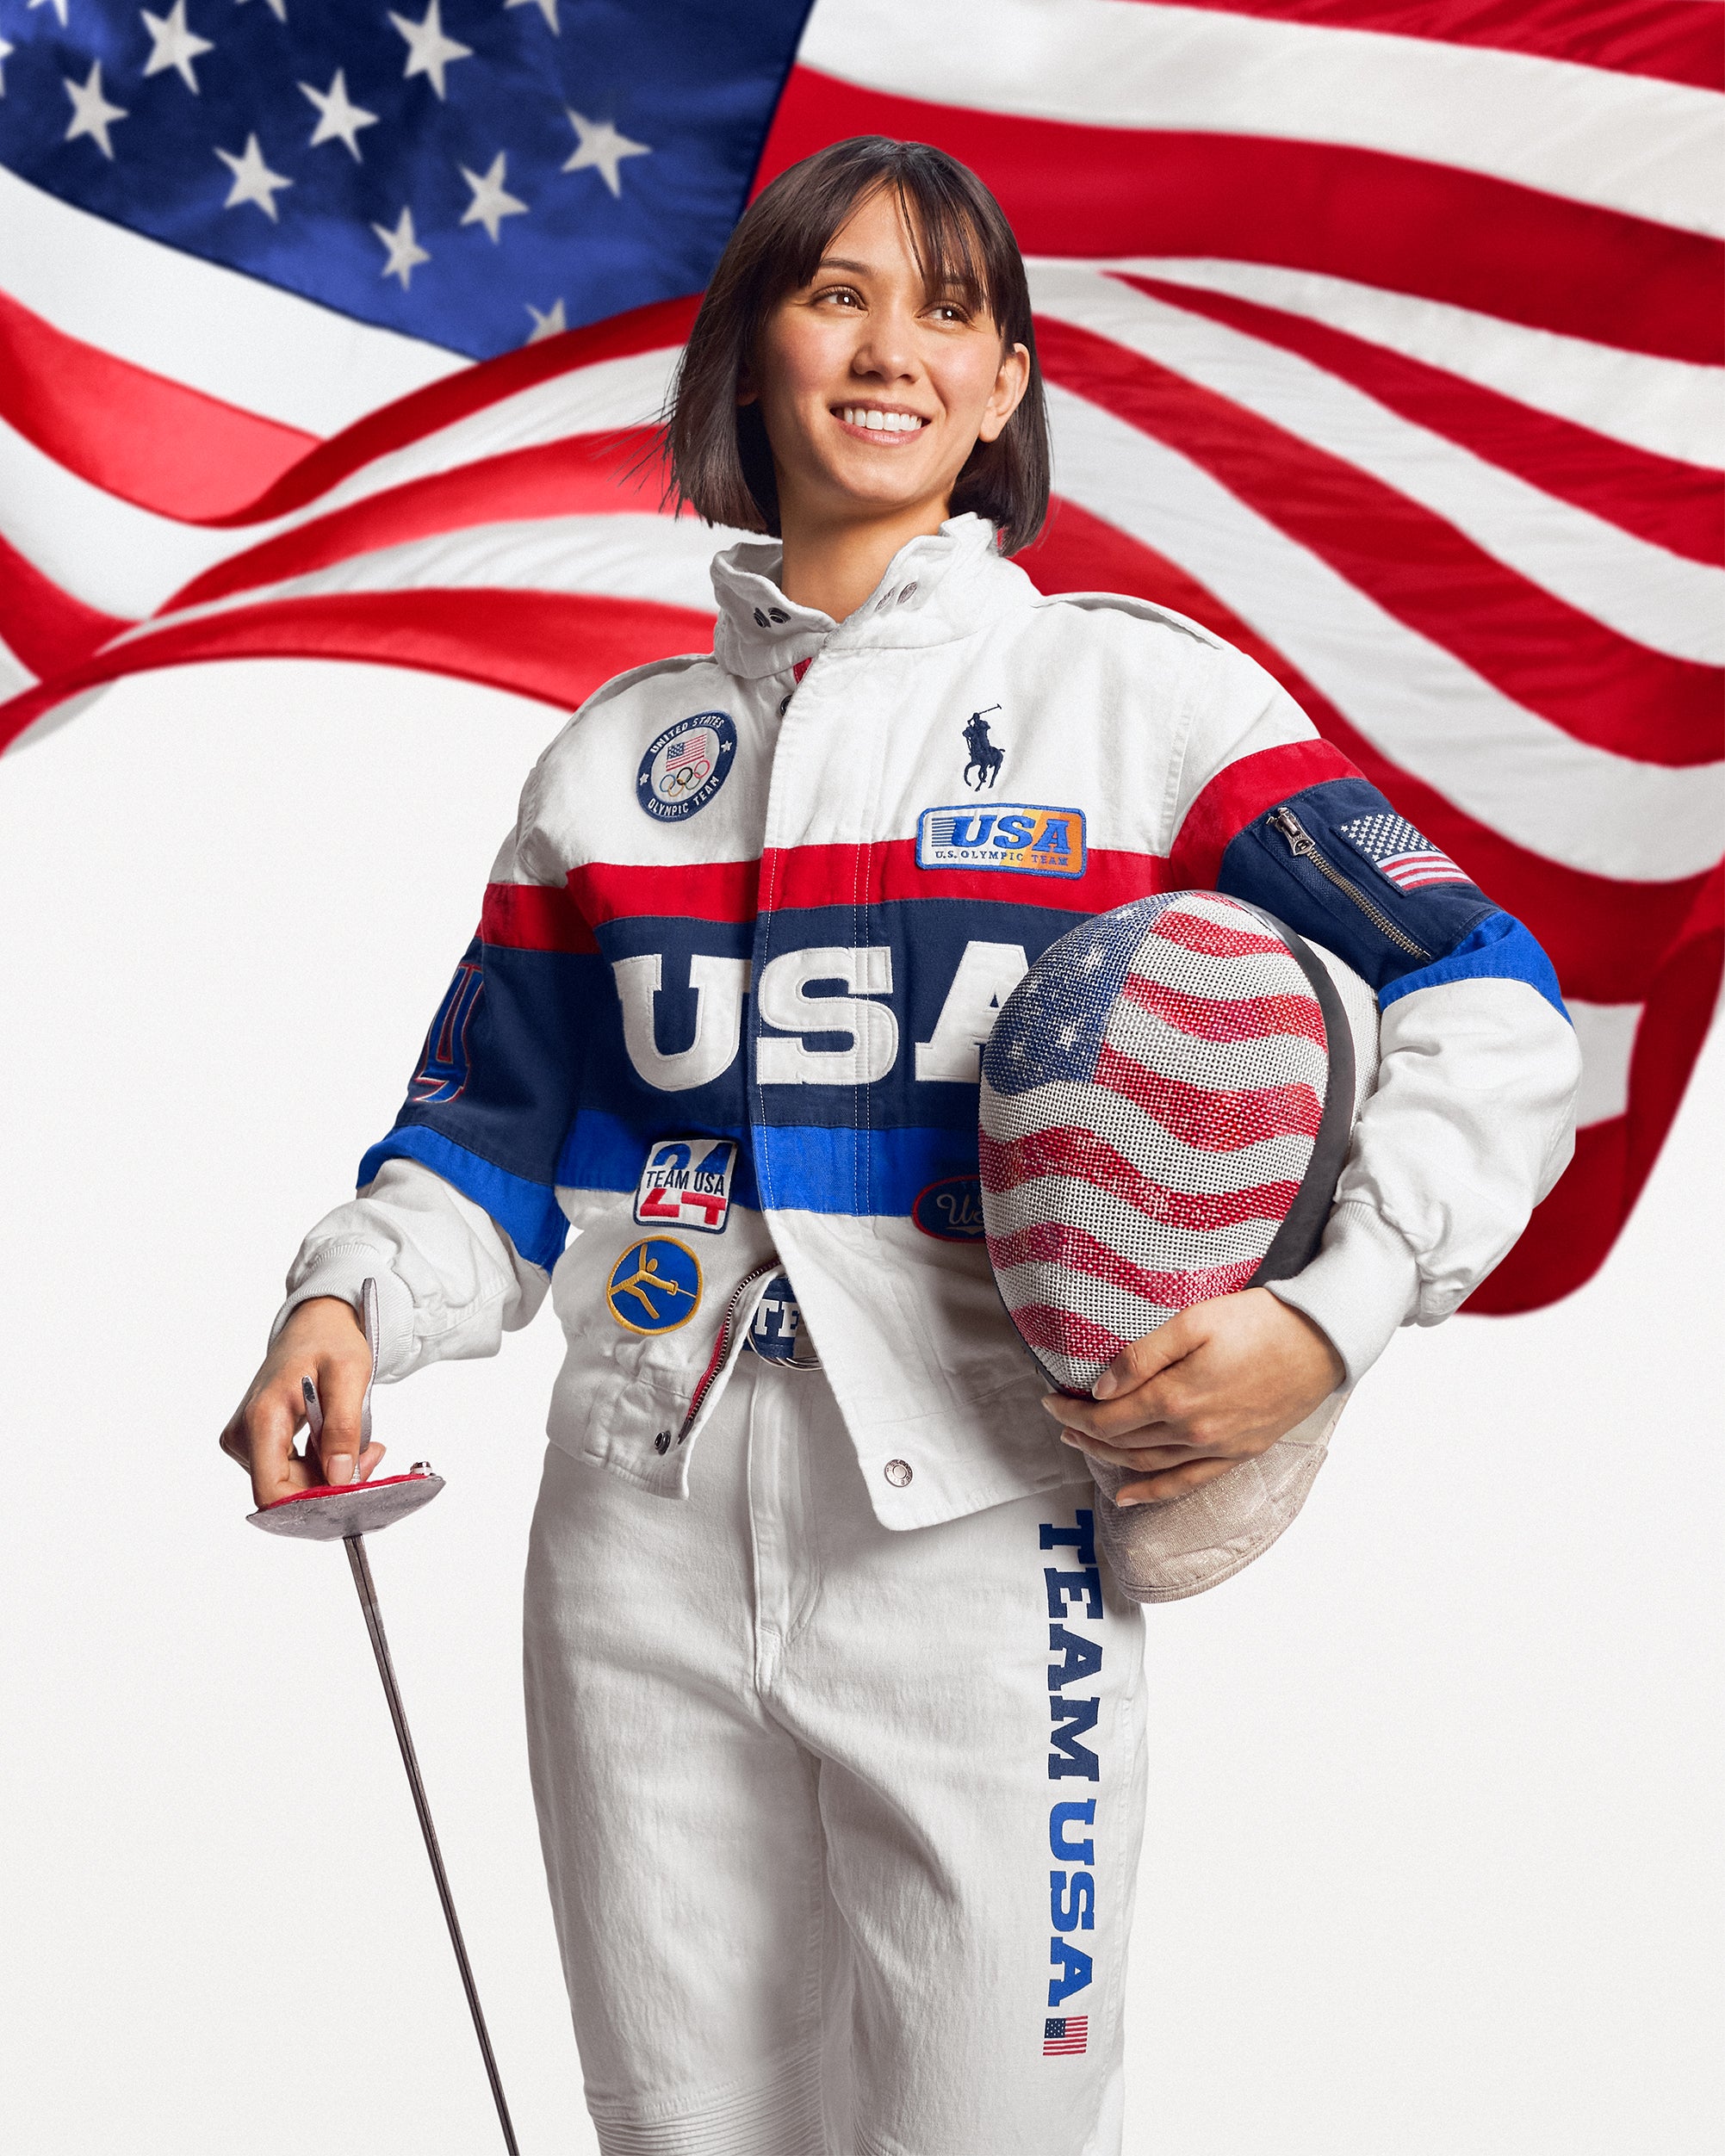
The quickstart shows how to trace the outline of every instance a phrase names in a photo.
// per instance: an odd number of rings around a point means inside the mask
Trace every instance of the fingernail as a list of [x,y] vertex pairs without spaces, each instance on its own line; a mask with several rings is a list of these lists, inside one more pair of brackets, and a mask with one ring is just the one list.
[[1115,1498],[1116,1509],[1132,1509],[1149,1501],[1139,1497],[1121,1496]]
[[1060,1433],[1060,1440],[1065,1445],[1079,1447],[1079,1440],[1074,1432],[1064,1428]]
[[1114,1397],[1120,1388],[1118,1379],[1111,1372],[1104,1371],[1095,1381],[1092,1388],[1093,1397],[1101,1399],[1107,1399]]
[[344,1484],[351,1481],[354,1471],[354,1461],[351,1456],[336,1454],[331,1457],[326,1465],[327,1480],[332,1486]]

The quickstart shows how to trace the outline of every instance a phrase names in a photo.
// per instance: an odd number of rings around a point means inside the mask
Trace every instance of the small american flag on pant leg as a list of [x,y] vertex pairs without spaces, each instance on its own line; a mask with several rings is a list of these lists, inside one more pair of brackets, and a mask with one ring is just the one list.
[[1045,2021],[1044,2056],[1050,2056],[1085,2053],[1087,2046],[1088,2016],[1049,2017]]

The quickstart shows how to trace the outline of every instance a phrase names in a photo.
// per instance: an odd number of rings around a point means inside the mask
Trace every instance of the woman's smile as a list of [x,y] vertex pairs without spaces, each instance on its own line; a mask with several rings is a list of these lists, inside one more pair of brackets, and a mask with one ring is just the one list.
[[919,434],[932,422],[926,417],[900,406],[857,401],[833,408],[833,414],[847,432],[881,447],[897,447]]

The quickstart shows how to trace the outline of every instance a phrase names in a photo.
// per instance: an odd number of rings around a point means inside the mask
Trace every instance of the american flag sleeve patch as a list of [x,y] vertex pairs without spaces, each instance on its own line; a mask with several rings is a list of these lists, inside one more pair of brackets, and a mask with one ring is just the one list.
[[1398,889],[1407,892],[1436,884],[1472,883],[1472,877],[1404,818],[1388,813],[1357,818],[1340,827],[1340,834]]
[[1087,2048],[1088,2016],[1068,2016],[1045,2019],[1043,2056],[1051,2056],[1084,2054]]

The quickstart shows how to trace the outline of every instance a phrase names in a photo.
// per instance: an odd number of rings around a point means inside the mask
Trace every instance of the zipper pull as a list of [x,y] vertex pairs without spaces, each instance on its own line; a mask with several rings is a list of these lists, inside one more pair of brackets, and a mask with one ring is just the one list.
[[1275,810],[1269,820],[1271,825],[1280,832],[1288,844],[1291,853],[1297,857],[1317,858],[1317,848],[1314,841],[1292,811],[1284,806]]

